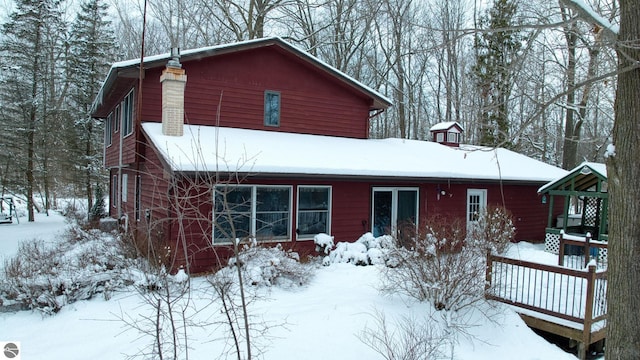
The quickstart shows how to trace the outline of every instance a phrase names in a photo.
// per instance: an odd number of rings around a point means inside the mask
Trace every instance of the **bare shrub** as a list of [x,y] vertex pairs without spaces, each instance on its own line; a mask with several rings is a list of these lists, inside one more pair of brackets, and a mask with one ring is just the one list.
[[132,355],[135,357],[165,359],[174,359],[189,358],[188,328],[204,326],[193,321],[193,314],[197,312],[191,299],[191,286],[190,277],[181,269],[175,275],[169,274],[163,266],[158,266],[143,260],[135,271],[137,279],[135,285],[144,303],[150,306],[136,314],[122,313],[115,315],[130,328],[135,330],[144,338],[150,339],[147,346],[140,349],[139,353]]
[[359,340],[379,354],[386,360],[416,360],[429,359],[433,360],[446,358],[447,347],[451,342],[448,331],[442,328],[434,319],[427,317],[421,320],[414,317],[404,316],[392,323],[388,322],[384,313],[377,311],[373,314],[375,323],[373,328],[367,327],[358,335]]
[[259,355],[267,345],[269,337],[268,333],[270,328],[285,325],[267,323],[251,311],[253,303],[257,300],[264,299],[265,295],[258,290],[264,287],[278,286],[288,288],[300,286],[307,284],[313,276],[313,264],[301,264],[297,253],[289,251],[284,251],[280,245],[273,248],[267,248],[257,245],[254,241],[242,247],[241,251],[237,250],[240,246],[236,243],[236,256],[229,261],[229,266],[223,268],[207,278],[213,290],[214,299],[220,302],[220,312],[225,317],[217,324],[228,328],[227,346],[223,351],[228,357],[231,352],[238,359],[250,359]]
[[450,310],[457,311],[470,306],[484,299],[485,254],[481,249],[465,243],[463,222],[459,220],[446,221],[442,218],[436,218],[435,221],[427,221],[413,240],[406,239],[404,244],[389,252],[389,262],[398,266],[383,268],[381,290],[386,293],[393,294],[400,293],[421,301],[430,301],[437,310]]
[[513,216],[509,210],[500,206],[489,206],[481,212],[477,221],[469,230],[467,241],[475,246],[486,250],[496,254],[503,254],[515,236],[515,228],[513,224]]

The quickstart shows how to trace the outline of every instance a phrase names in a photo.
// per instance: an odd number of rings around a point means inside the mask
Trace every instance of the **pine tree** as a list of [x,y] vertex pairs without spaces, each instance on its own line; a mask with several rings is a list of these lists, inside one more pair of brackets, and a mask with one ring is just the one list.
[[102,186],[98,183],[95,187],[95,201],[90,209],[89,214],[89,221],[94,222],[98,221],[102,218],[106,217],[105,202],[104,194]]
[[[53,95],[49,90],[52,89],[49,69],[54,65],[50,62],[56,60],[55,48],[61,31],[64,27],[59,9],[60,1],[54,0],[21,0],[16,2],[16,9],[10,16],[9,21],[3,25],[4,38],[0,48],[11,70],[10,74],[5,75],[3,87],[3,101],[7,105],[5,113],[9,119],[11,131],[18,135],[23,143],[16,151],[21,153],[15,156],[24,158],[24,180],[19,182],[24,183],[23,191],[28,203],[28,221],[34,221],[34,192],[36,185],[37,165],[44,175],[46,187],[47,162],[37,164],[39,159],[47,159],[48,153],[51,149],[47,148],[47,142],[38,137],[37,131],[47,139],[51,136],[44,128],[47,123],[47,105]],[[40,144],[40,150],[45,153],[37,153]]]
[[512,66],[521,49],[521,37],[518,31],[513,29],[517,12],[516,2],[511,0],[495,0],[487,15],[481,18],[480,27],[485,31],[475,37],[476,63],[473,68],[482,103],[482,108],[480,116],[480,144],[489,146],[508,145],[509,137],[509,118],[508,107],[512,84]]
[[72,159],[76,165],[80,180],[76,180],[83,186],[89,209],[93,208],[93,195],[92,184],[103,182],[104,178],[101,169],[101,154],[103,127],[103,123],[92,118],[90,113],[92,103],[100,88],[102,80],[115,56],[115,40],[110,22],[106,20],[108,7],[103,0],[88,0],[83,3],[72,28],[70,49],[69,74],[74,80],[72,84],[71,99],[75,117],[74,120],[75,136],[69,138],[69,146],[75,155]]

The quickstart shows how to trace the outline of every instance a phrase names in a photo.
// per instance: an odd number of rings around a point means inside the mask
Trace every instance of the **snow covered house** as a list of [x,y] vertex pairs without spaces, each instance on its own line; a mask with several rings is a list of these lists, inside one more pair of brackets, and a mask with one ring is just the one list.
[[313,237],[318,233],[330,233],[339,241],[353,241],[369,230],[377,235],[400,232],[402,226],[436,214],[474,221],[478,210],[490,204],[504,204],[515,216],[518,239],[543,240],[548,205],[542,204],[536,190],[549,181],[564,175],[565,171],[505,149],[493,149],[459,144],[463,129],[458,123],[435,130],[459,135],[445,138],[449,143],[396,139],[369,139],[369,121],[392,105],[390,99],[279,38],[266,38],[169,54],[145,57],[142,73],[139,60],[114,63],[93,105],[93,116],[106,120],[104,163],[110,174],[110,215],[121,219],[140,241],[150,240],[165,250],[160,255],[175,259],[173,266],[189,264],[192,272],[207,271],[227,255],[233,238],[253,237],[262,242],[278,243],[302,253],[314,251]]

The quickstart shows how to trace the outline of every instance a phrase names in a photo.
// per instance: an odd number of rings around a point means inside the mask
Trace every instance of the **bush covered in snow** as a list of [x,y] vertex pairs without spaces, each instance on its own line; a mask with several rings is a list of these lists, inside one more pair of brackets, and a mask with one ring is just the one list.
[[323,265],[328,265],[332,263],[351,263],[357,265],[365,265],[386,264],[388,259],[387,254],[389,250],[395,248],[395,241],[390,235],[384,235],[376,238],[369,232],[364,234],[356,241],[352,243],[348,242],[339,242],[328,254],[323,260]]
[[241,267],[246,284],[257,286],[278,286],[286,288],[305,285],[309,282],[313,274],[313,270],[312,265],[300,263],[298,253],[291,251],[286,251],[278,244],[276,247],[268,248],[253,244],[243,248],[238,255],[229,260],[229,265],[212,276],[221,276],[226,272],[235,272],[236,264]]
[[316,246],[316,251],[319,253],[323,253],[327,256],[334,247],[334,237],[329,235],[325,233],[320,233],[314,236],[314,243]]
[[0,305],[20,304],[22,308],[37,309],[47,314],[57,313],[64,305],[80,300],[89,299],[97,294],[101,294],[108,299],[112,290],[128,283],[126,273],[127,261],[120,251],[117,237],[94,230],[84,230],[76,225],[70,227],[61,241],[51,244],[36,240],[22,242],[15,257],[6,260],[0,277]]

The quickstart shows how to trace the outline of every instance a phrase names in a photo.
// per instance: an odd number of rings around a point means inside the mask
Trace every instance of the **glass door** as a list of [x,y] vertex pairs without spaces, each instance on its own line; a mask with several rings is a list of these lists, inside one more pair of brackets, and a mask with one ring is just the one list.
[[413,188],[377,187],[373,188],[372,215],[372,232],[375,237],[386,235],[398,236],[404,234],[409,230],[414,231],[418,217],[418,188]]

